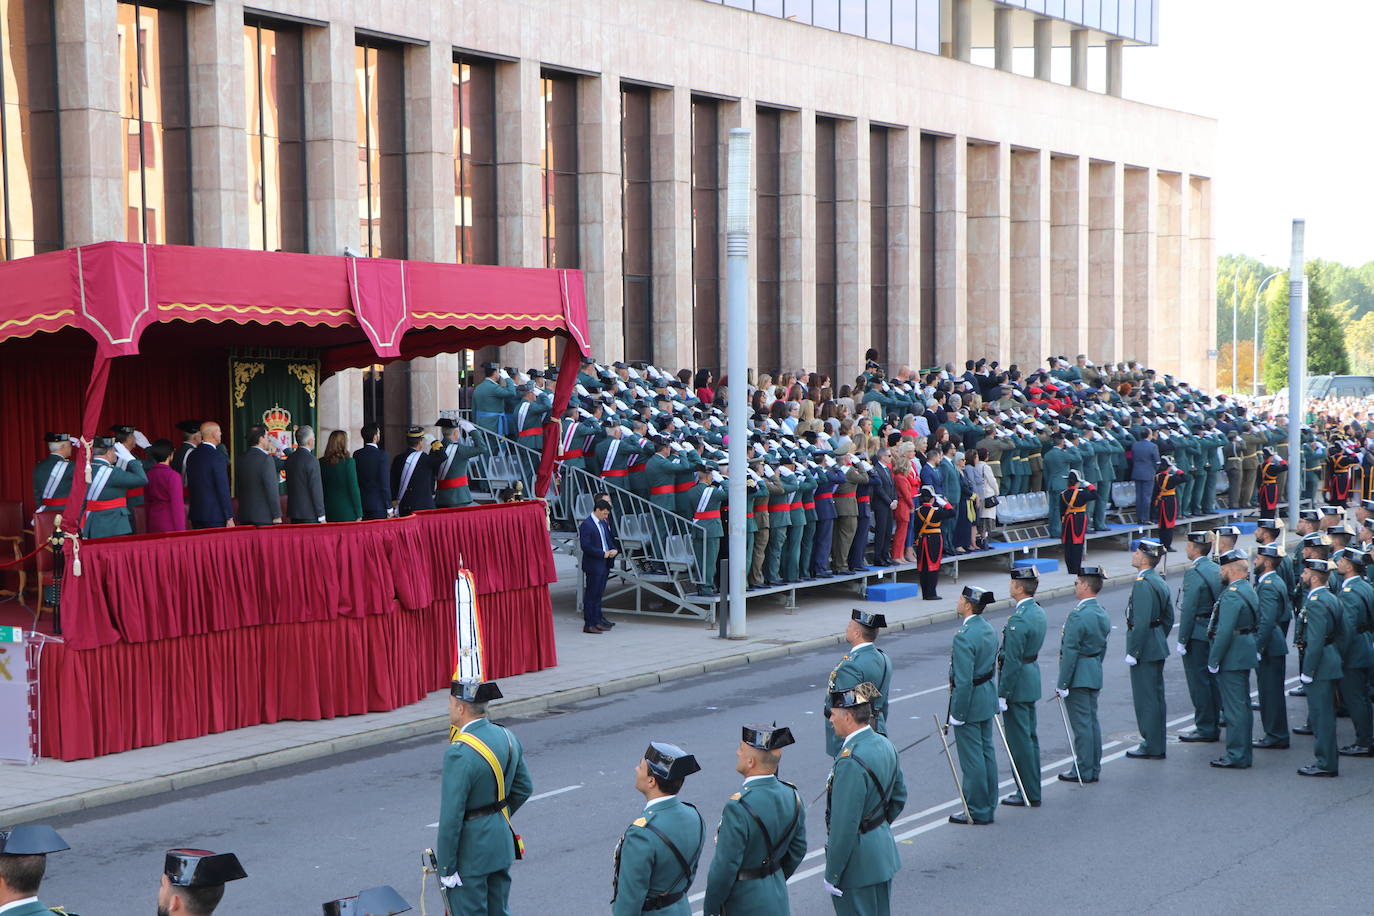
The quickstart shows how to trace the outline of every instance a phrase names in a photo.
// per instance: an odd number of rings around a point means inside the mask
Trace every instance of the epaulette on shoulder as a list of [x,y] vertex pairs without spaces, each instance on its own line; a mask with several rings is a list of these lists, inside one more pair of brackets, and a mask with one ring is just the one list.
[[637,818],[632,822],[632,826],[639,827],[645,827],[647,824],[647,819],[642,816]]
[[738,792],[731,794],[730,799],[732,801],[737,801],[741,799],[743,793]]
[[840,757],[842,758],[849,757],[851,754],[851,749],[846,748],[841,751]]

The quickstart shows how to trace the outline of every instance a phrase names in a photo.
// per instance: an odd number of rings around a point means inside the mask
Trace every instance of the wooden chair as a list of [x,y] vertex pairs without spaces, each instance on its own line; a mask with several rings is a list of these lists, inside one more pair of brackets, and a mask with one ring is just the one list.
[[[7,559],[18,559],[24,555],[25,531],[22,518],[22,503],[18,501],[0,501],[0,555]],[[28,607],[25,601],[25,592],[27,585],[27,571],[22,566],[5,569],[3,581],[7,584],[12,576],[17,580],[16,588],[0,587],[0,599],[14,598],[22,606]],[[5,549],[5,545],[9,545],[9,550]]]

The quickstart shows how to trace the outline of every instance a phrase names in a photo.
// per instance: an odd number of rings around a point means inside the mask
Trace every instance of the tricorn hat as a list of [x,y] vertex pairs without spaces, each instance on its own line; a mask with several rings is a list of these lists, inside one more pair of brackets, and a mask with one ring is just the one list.
[[853,609],[851,613],[851,620],[855,621],[866,627],[875,629],[887,627],[885,615],[873,613],[859,609]]
[[780,727],[774,725],[746,725],[742,727],[742,741],[746,744],[761,750],[770,751],[777,750],[796,743],[788,727]]
[[384,885],[364,890],[354,897],[348,897],[323,903],[323,916],[393,916],[413,909],[393,887]]
[[0,854],[9,855],[34,855],[47,854],[66,850],[70,848],[56,830],[46,825],[20,825],[8,831],[0,831]]
[[668,780],[679,780],[699,771],[701,768],[694,757],[675,745],[659,742],[651,742],[645,752],[643,758],[646,762],[650,772],[659,779]]
[[993,592],[972,586],[965,586],[962,590],[961,595],[970,602],[981,607],[985,607],[994,600]]
[[164,872],[172,886],[194,888],[218,885],[248,877],[234,853],[214,853],[207,850],[182,848],[168,850],[165,859]]
[[1010,578],[1014,580],[1031,580],[1040,578],[1037,568],[1033,566],[1024,566],[1022,567],[1014,567],[1010,572]]
[[453,680],[451,684],[451,696],[464,702],[473,703],[485,703],[495,699],[501,699],[503,695],[495,681],[480,682],[475,680]]

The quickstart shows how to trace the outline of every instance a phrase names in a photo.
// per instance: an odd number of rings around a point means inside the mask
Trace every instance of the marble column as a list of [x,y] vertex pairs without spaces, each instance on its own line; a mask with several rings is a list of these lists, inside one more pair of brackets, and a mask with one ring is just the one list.
[[347,245],[359,249],[359,214],[357,113],[358,92],[355,57],[355,37],[353,23],[335,21],[323,26],[302,29],[306,98],[307,205],[309,216],[309,252],[339,256]]
[[967,345],[961,349],[941,349],[937,355],[942,362],[985,357],[1005,362],[1011,361],[1010,196],[1011,147],[1004,143],[968,143],[967,148]]
[[1180,374],[1180,358],[1183,348],[1182,335],[1185,329],[1185,315],[1189,318],[1187,329],[1192,332],[1190,300],[1192,291],[1191,284],[1183,283],[1187,254],[1185,249],[1187,217],[1182,174],[1158,171],[1156,175],[1155,288],[1149,324],[1148,347],[1150,364],[1162,373]]
[[1087,305],[1088,311],[1088,327],[1087,353],[1096,362],[1120,362],[1123,358],[1123,189],[1124,171],[1120,163],[1094,161],[1089,164]]
[[921,206],[919,195],[921,141],[919,130],[893,129],[888,131],[889,157],[888,200],[888,329],[889,353],[882,355],[890,364],[919,366],[921,362],[921,328],[920,315],[921,281],[920,257]]
[[1122,97],[1122,57],[1123,41],[1119,39],[1109,39],[1106,43],[1106,94],[1116,97]]
[[620,81],[618,77],[603,74],[599,77],[580,80],[579,159],[579,203],[581,263],[587,294],[589,332],[593,353],[608,359],[618,358],[624,351],[623,220],[622,170],[620,149],[621,115]]
[[209,5],[186,5],[192,162],[192,232],[196,245],[237,248],[249,247],[249,188],[245,89],[244,23],[242,3],[229,0]]
[[1071,68],[1071,87],[1082,89],[1086,89],[1088,80],[1088,41],[1089,33],[1087,29],[1076,28],[1071,30],[1070,34]]
[[653,185],[652,206],[653,238],[653,334],[655,363],[669,371],[693,365],[692,275],[691,94],[687,88],[677,87],[654,93],[651,126],[653,136],[651,149]]
[[123,240],[126,202],[122,167],[117,144],[123,142],[120,119],[121,65],[117,36],[117,4],[64,0],[57,4],[55,26],[58,103],[60,110],[63,231],[65,245],[70,247],[110,240]]
[[1150,357],[1151,313],[1155,309],[1156,249],[1154,242],[1156,218],[1155,206],[1156,184],[1153,170],[1149,168],[1125,167],[1123,179],[1123,297],[1122,352],[1124,360],[1148,363]]
[[836,389],[843,379],[852,380],[863,370],[863,355],[872,344],[871,265],[870,133],[868,120],[840,120],[836,126],[836,255],[837,309],[836,376],[832,381]]
[[1053,333],[1051,299],[1050,156],[1046,150],[1013,150],[1010,154],[1009,299],[1010,349],[989,357],[1024,366],[1040,364],[1051,349],[1063,346],[1063,336]]
[[1215,387],[1216,361],[1208,352],[1216,347],[1216,310],[1210,306],[1215,289],[1215,242],[1211,209],[1211,179],[1201,176],[1189,175],[1189,240],[1192,253],[1192,283],[1195,289],[1196,338],[1185,352],[1184,377],[1207,390]]
[[965,62],[970,61],[972,44],[972,0],[953,0],[952,7],[952,31],[953,35],[952,50],[952,55],[955,59]]
[[938,139],[936,147],[935,230],[935,359],[941,362],[969,352],[968,320],[970,307],[969,266],[969,176],[970,168],[969,143],[964,135]]
[[1013,68],[1013,31],[1015,11],[1011,8],[998,6],[994,10],[994,41],[995,69],[1010,72]]
[[1034,78],[1049,81],[1052,77],[1053,20],[1045,18],[1037,18],[1033,24],[1034,60]]
[[782,325],[780,334],[783,369],[815,366],[817,356],[816,323],[816,226],[815,199],[816,115],[814,110],[804,109],[797,112],[785,112],[780,119],[780,172],[781,254],[780,277]]
[[[544,267],[544,217],[542,157],[544,122],[544,102],[539,61],[523,59],[496,64],[496,128],[498,260],[504,266]],[[543,363],[544,341],[533,341],[526,344],[508,344],[500,347],[501,364],[526,368]]]
[[1051,164],[1050,239],[1051,349],[1072,359],[1080,352],[1097,362],[1103,358],[1103,354],[1090,352],[1092,319],[1089,307],[1088,271],[1089,259],[1088,217],[1089,205],[1088,161],[1085,157],[1053,157]]

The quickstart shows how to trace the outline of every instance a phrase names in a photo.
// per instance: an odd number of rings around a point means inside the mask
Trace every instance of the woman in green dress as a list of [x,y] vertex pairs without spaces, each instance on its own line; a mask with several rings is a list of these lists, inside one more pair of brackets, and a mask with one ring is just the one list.
[[335,429],[329,436],[324,454],[320,461],[327,522],[357,521],[362,518],[361,500],[354,460],[349,453],[347,432]]

